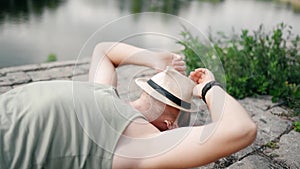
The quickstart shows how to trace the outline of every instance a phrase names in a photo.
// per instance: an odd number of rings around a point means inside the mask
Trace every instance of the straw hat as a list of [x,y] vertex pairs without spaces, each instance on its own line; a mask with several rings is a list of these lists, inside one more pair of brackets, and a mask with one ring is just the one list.
[[179,109],[188,112],[196,112],[197,110],[196,103],[192,102],[193,90],[196,84],[194,82],[171,67],[167,67],[164,71],[159,73],[155,75],[150,79],[146,78],[137,78],[135,81],[139,87],[143,89],[147,93],[156,99],[168,105]]

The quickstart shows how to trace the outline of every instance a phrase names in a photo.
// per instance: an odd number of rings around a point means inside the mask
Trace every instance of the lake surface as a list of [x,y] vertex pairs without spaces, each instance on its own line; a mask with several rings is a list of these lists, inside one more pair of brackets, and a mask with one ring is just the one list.
[[[281,3],[270,0],[224,0],[204,1],[196,0],[192,1],[168,0],[149,0],[145,1],[135,0],[43,0],[38,1],[30,0],[10,0],[0,2],[0,67],[4,67],[35,63],[41,63],[46,61],[49,54],[53,53],[57,56],[58,60],[66,60],[75,59],[79,57],[89,57],[92,51],[93,45],[100,41],[120,41],[124,37],[123,32],[131,33],[136,32],[156,30],[153,34],[149,33],[142,36],[138,35],[131,36],[125,42],[144,47],[154,48],[163,43],[168,43],[159,32],[174,32],[180,34],[174,15],[178,16],[183,20],[191,24],[206,35],[211,31],[213,32],[220,31],[230,34],[234,28],[236,33],[243,29],[248,29],[253,30],[258,28],[260,24],[263,24],[267,30],[271,30],[276,25],[282,22],[292,26],[294,33],[300,34],[300,13],[292,6],[286,3]],[[128,17],[128,15],[141,12],[160,12],[167,13],[172,15],[137,15]],[[175,50],[176,47],[169,47]],[[80,50],[87,44],[83,50]]]

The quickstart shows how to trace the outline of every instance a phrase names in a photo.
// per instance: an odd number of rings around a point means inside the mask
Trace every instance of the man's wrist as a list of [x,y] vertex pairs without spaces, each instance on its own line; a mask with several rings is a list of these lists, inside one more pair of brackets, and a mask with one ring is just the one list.
[[223,88],[221,84],[215,81],[211,81],[207,83],[206,83],[204,87],[202,89],[202,93],[201,94],[202,100],[206,103],[207,103],[206,100],[206,96],[209,91],[210,89],[211,91],[211,88],[215,86],[219,86],[219,87]]
[[151,67],[160,71],[163,71],[167,66],[171,66],[172,62],[172,53],[168,52],[153,52],[151,58],[153,59],[149,60],[148,59],[149,63],[149,64],[153,65],[149,67]]

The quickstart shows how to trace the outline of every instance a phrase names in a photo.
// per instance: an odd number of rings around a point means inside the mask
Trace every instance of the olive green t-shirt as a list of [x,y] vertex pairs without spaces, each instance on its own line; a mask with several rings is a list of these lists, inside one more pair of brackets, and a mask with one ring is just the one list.
[[51,168],[55,169],[62,168],[89,168],[107,169],[111,168],[113,155],[118,140],[129,123],[134,119],[139,117],[144,119],[143,115],[119,99],[113,87],[106,85],[94,84],[87,82],[61,81],[52,81],[48,82],[39,82],[20,87],[0,95],[0,169],[13,168]]

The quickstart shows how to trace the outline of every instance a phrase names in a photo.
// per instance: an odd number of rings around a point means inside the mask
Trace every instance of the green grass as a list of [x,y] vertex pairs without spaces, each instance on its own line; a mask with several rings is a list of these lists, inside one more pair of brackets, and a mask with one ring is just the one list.
[[273,149],[278,149],[279,147],[276,142],[272,141],[269,141],[266,145],[266,147]]

